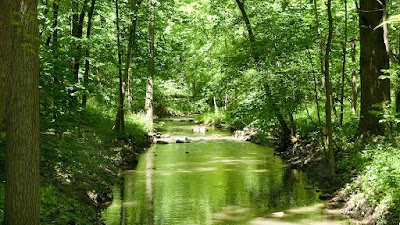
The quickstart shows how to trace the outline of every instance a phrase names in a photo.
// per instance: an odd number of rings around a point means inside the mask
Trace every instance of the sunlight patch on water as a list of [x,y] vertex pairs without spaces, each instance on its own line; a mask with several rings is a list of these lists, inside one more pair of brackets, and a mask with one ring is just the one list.
[[213,223],[225,223],[228,221],[232,221],[230,222],[237,221],[235,222],[242,221],[246,221],[251,210],[248,208],[244,208],[237,206],[228,206],[224,208],[219,212],[215,213],[212,216]]
[[307,225],[311,224],[316,225],[345,225],[349,222],[340,221],[340,214],[334,214],[334,212],[339,212],[335,210],[332,211],[324,210],[325,206],[321,203],[318,204],[290,209],[284,211],[271,213],[271,214],[265,217],[258,217],[249,222],[249,224],[254,225]]

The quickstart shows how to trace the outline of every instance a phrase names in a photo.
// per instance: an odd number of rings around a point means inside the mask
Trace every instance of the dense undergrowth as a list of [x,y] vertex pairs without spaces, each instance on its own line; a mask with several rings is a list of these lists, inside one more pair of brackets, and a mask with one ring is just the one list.
[[[134,165],[136,155],[145,150],[150,144],[145,124],[138,117],[131,115],[126,117],[125,133],[117,133],[112,130],[114,122],[113,114],[93,109],[87,109],[74,116],[62,117],[54,122],[42,123],[40,144],[41,160],[40,164],[41,178],[41,224],[101,224],[101,211],[112,198],[112,186],[116,183],[121,166]],[[4,174],[2,169],[0,173],[1,182],[0,187],[0,204],[3,204],[4,192]],[[0,156],[0,166],[4,169],[4,141],[2,141]],[[4,206],[0,205],[0,222],[2,219]]]
[[[291,145],[288,149],[276,152],[291,166],[305,170],[311,179],[323,193],[321,199],[330,199],[331,203],[342,208],[342,213],[352,219],[354,223],[361,224],[397,225],[400,221],[400,133],[391,132],[393,137],[389,139],[385,136],[355,136],[358,121],[355,116],[348,115],[342,126],[335,124],[334,145],[337,163],[337,172],[336,176],[331,176],[328,162],[325,156],[323,144],[316,121],[310,123],[310,115],[305,113],[298,113],[295,118],[296,125],[290,141]],[[256,129],[257,131],[250,140],[258,143],[279,145],[279,130],[269,125],[270,123],[262,123],[258,120],[250,124],[243,124],[240,128],[245,132]],[[203,123],[224,124],[235,130],[238,126],[233,118],[221,112],[217,114],[211,113],[200,116],[196,120]]]

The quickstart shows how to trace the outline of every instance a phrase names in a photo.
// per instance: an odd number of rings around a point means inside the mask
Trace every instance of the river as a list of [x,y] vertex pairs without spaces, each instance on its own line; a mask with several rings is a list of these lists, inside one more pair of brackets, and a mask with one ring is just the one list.
[[[319,192],[301,171],[291,169],[285,166],[279,157],[273,155],[273,149],[263,146],[233,140],[228,132],[212,129],[205,133],[193,133],[192,129],[197,126],[185,119],[169,119],[159,122],[163,126],[157,129],[172,136],[166,140],[174,143],[164,144],[155,144],[145,154],[140,157],[138,167],[134,170],[124,171],[122,185],[116,185],[114,189],[114,202],[103,214],[106,225],[134,224],[143,225],[206,225],[210,224],[227,225],[241,224],[260,225],[264,224],[275,225],[313,224],[318,225],[343,225],[348,223],[341,219],[337,210],[328,210],[319,198]],[[190,139],[190,143],[175,143],[175,139],[184,140],[185,136]]]

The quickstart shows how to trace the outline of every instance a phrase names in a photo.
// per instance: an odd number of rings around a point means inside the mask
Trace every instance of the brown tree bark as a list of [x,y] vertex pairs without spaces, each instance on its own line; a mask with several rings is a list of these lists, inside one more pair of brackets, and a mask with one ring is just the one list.
[[333,139],[332,116],[332,104],[331,100],[332,94],[330,76],[330,56],[332,40],[333,32],[333,22],[331,6],[331,0],[328,0],[327,4],[328,18],[329,27],[328,30],[328,35],[325,53],[324,63],[325,87],[325,107],[326,129],[326,142],[329,158],[329,162],[331,170],[331,174],[334,175],[336,171],[336,162],[334,154],[333,143]]
[[358,133],[382,134],[384,131],[384,125],[379,122],[380,117],[371,112],[380,110],[379,105],[386,101],[390,101],[390,83],[389,79],[380,79],[379,77],[384,74],[381,70],[389,68],[389,59],[384,42],[383,31],[382,27],[376,28],[381,22],[385,6],[378,1],[364,0],[360,0],[359,17],[360,41],[360,68],[361,90],[361,107]]
[[0,2],[0,48],[0,90],[0,133],[2,132],[3,128],[6,111],[7,105],[6,107],[7,89],[7,76],[10,72],[10,68],[7,61],[12,53],[11,43],[12,39],[12,34],[9,32],[12,28],[10,23],[6,23],[10,20],[11,15],[8,13],[12,8],[11,1]]
[[0,6],[0,71],[4,80],[4,74],[6,74],[7,95],[7,138],[6,171],[5,213],[4,220],[4,224],[9,225],[37,225],[40,223],[39,214],[39,205],[40,201],[39,192],[39,84],[38,41],[39,37],[37,15],[37,0],[2,0]]
[[148,30],[148,73],[146,85],[146,89],[145,110],[145,118],[151,125],[153,122],[153,105],[154,85],[154,81],[153,81],[155,73],[154,57],[154,44],[155,10],[155,0],[149,0],[149,7]]

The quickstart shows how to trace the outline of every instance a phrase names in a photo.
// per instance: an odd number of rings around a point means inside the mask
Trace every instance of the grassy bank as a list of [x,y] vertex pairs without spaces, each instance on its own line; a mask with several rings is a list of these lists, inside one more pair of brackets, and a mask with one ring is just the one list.
[[[110,201],[112,197],[112,187],[118,178],[119,168],[127,166],[133,166],[136,160],[135,156],[144,151],[150,144],[145,125],[139,118],[133,115],[127,115],[125,132],[117,133],[112,130],[114,122],[114,114],[103,112],[92,109],[87,109],[78,115],[62,118],[47,124],[42,123],[40,144],[41,158],[40,166],[41,176],[41,224],[101,224],[100,212]],[[4,174],[0,173],[2,180],[0,186],[0,210],[3,210],[4,182]],[[1,159],[0,164],[4,168],[4,155],[0,155]],[[4,153],[4,143],[0,152]],[[0,213],[1,221],[3,213]]]

